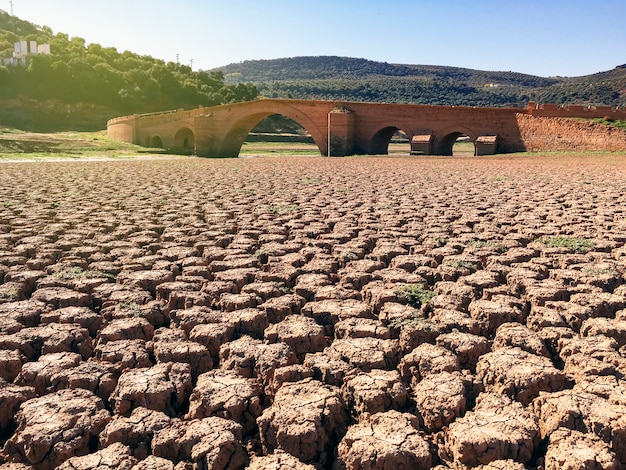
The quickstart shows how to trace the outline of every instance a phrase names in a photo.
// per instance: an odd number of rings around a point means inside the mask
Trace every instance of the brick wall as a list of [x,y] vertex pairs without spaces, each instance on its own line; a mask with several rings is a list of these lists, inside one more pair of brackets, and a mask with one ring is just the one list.
[[528,151],[626,151],[626,129],[622,129],[580,120],[554,117],[535,117],[524,114],[517,114],[516,117],[522,138]]

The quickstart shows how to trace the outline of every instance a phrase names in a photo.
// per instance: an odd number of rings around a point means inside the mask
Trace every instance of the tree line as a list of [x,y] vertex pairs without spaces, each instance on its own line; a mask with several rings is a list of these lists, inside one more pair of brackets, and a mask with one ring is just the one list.
[[23,40],[50,44],[51,54],[30,55],[25,66],[0,65],[0,99],[20,97],[42,100],[57,100],[64,103],[88,103],[106,106],[120,114],[152,112],[161,110],[215,105],[255,99],[259,96],[256,86],[247,83],[225,84],[223,72],[215,71],[209,72],[192,70],[189,66],[161,60],[127,51],[119,52],[115,48],[92,44],[87,45],[84,39],[61,33],[54,34],[48,26],[40,27],[0,12],[0,57],[7,58],[12,56],[14,43]]

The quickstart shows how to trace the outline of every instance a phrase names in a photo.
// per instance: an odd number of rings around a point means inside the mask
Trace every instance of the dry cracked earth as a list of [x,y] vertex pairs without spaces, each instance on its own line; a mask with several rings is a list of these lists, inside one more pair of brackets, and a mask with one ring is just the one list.
[[626,469],[626,168],[623,155],[562,156],[482,158],[265,158],[222,160],[174,159],[95,162],[2,163],[0,172],[0,470],[209,469]]

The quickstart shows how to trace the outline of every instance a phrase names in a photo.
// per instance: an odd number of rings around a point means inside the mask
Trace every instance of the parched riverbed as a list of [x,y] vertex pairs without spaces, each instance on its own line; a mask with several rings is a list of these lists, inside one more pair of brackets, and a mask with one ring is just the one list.
[[464,158],[287,157],[216,160],[191,158],[58,162],[0,163],[0,469],[359,469],[426,469],[623,468],[626,458],[626,154],[468,157]]

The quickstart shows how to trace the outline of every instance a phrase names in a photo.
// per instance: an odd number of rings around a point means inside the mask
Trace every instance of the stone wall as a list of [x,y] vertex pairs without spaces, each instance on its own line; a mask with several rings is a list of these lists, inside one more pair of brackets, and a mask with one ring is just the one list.
[[626,130],[586,121],[568,118],[548,117],[536,117],[518,113],[516,116],[521,136],[527,151],[626,151]]

